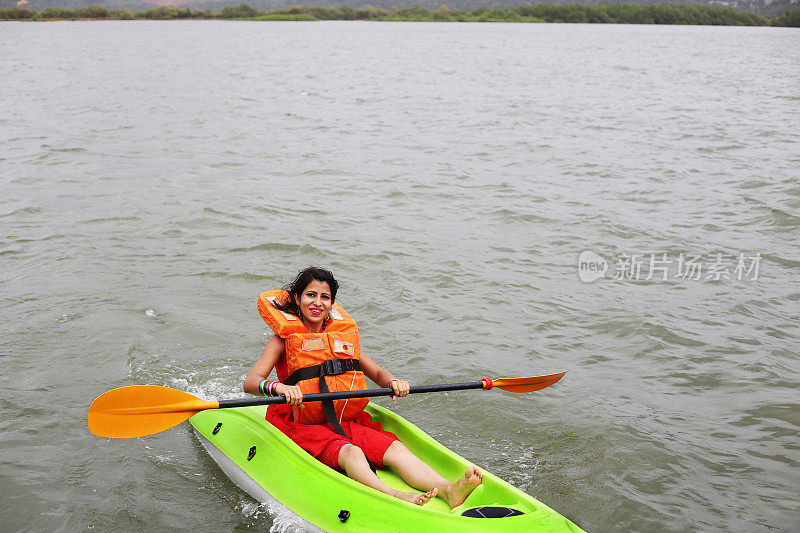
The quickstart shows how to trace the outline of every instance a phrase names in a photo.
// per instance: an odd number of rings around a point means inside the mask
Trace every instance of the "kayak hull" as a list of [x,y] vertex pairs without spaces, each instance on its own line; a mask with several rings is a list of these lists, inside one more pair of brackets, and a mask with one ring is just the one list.
[[[483,470],[483,481],[461,506],[452,509],[439,497],[422,506],[416,506],[367,487],[326,466],[303,450],[265,419],[265,406],[228,409],[209,409],[196,414],[189,420],[202,444],[230,478],[258,501],[285,506],[301,520],[301,528],[308,531],[389,533],[458,531],[463,532],[498,532],[575,533],[583,531],[570,521],[542,503],[490,473]],[[395,433],[409,449],[447,478],[454,480],[462,476],[470,463],[437,442],[414,425],[388,410],[371,402],[366,411],[387,430]],[[378,470],[378,476],[388,485],[399,490],[412,491],[392,469]],[[505,517],[499,518],[477,518],[484,515]]]

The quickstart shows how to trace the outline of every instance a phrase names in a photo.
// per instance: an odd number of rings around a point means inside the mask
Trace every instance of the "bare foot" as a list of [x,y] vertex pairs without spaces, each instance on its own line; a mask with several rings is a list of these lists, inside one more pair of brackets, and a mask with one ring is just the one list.
[[448,504],[452,509],[462,504],[473,490],[482,483],[482,473],[476,467],[472,466],[466,470],[464,477],[460,479],[449,487],[443,490],[441,496]]
[[434,497],[438,494],[438,489],[434,488],[434,489],[428,492],[423,494],[397,491],[394,495],[398,498],[416,505],[423,505],[427,503]]

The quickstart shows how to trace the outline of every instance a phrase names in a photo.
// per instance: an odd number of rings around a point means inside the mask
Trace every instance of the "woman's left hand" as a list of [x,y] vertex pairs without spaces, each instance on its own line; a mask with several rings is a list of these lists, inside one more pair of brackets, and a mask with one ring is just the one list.
[[390,388],[392,388],[394,395],[391,397],[394,402],[398,396],[403,397],[409,395],[410,386],[409,382],[404,380],[394,379],[389,383]]

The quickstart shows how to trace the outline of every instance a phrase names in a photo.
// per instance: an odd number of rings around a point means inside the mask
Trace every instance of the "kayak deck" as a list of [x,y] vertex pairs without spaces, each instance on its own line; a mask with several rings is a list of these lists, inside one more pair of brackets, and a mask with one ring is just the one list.
[[[190,419],[203,444],[232,480],[258,500],[270,502],[276,500],[308,523],[329,532],[385,532],[389,533],[457,530],[467,532],[581,532],[580,528],[547,506],[483,469],[483,480],[462,505],[452,509],[439,497],[422,506],[417,506],[371,489],[322,464],[265,420],[265,406],[200,411]],[[440,444],[408,421],[380,406],[370,403],[366,411],[387,430],[395,433],[410,450],[448,479],[454,480],[463,476],[470,463]],[[393,469],[387,468],[376,472],[380,479],[389,486],[402,491],[421,492],[408,486]],[[479,518],[486,515],[504,518]]]

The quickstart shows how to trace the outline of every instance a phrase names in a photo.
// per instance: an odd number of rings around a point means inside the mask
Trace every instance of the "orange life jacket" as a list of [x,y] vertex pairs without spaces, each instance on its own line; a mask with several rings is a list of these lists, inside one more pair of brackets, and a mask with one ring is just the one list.
[[[284,339],[286,364],[288,377],[283,384],[299,386],[304,394],[366,389],[366,379],[360,368],[359,358],[361,354],[358,330],[355,321],[335,302],[331,308],[328,319],[321,333],[310,333],[299,317],[279,310],[273,304],[288,302],[289,293],[282,291],[265,291],[258,298],[259,313],[275,334]],[[329,422],[336,428],[340,420],[352,420],[362,412],[369,401],[368,397],[351,399],[303,403],[303,409],[293,406],[293,417],[296,422],[310,424]]]

